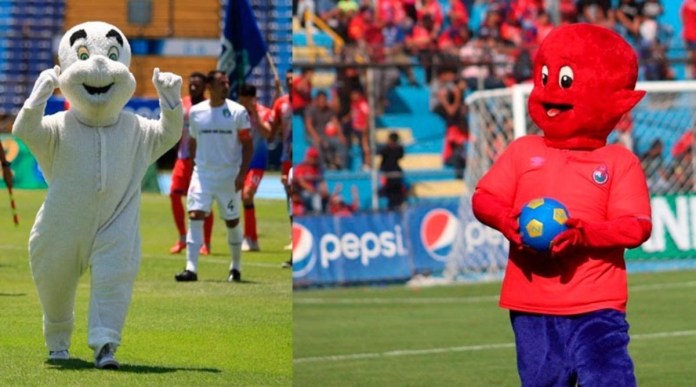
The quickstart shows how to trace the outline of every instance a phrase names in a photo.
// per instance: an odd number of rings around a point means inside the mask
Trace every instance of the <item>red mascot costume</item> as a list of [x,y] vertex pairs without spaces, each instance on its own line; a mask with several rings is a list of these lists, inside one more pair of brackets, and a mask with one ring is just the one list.
[[[529,110],[534,122],[543,130],[543,137],[532,135],[519,138],[510,145],[478,184],[472,199],[474,214],[481,222],[502,232],[510,242],[510,254],[501,293],[500,306],[509,310],[516,341],[518,370],[523,386],[632,386],[636,383],[631,359],[627,350],[629,339],[626,319],[627,283],[624,249],[637,247],[649,238],[651,230],[651,212],[646,180],[639,161],[633,153],[619,145],[606,145],[606,139],[622,116],[638,103],[645,93],[635,90],[638,68],[635,52],[619,35],[605,28],[586,24],[574,24],[557,28],[542,42],[534,62],[534,87],[529,99]],[[538,253],[522,246],[517,217],[524,204],[536,197],[553,197],[567,206],[570,216],[566,224],[569,228],[553,240],[550,254]]]

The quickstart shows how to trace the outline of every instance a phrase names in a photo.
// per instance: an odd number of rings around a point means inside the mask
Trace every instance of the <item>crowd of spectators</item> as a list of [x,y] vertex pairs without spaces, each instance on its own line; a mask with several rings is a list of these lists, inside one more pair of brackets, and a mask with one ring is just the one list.
[[[301,94],[295,112],[303,115],[308,138],[320,153],[320,163],[324,168],[340,170],[355,165],[350,150],[354,140],[359,145],[362,155],[361,166],[366,170],[372,168],[372,145],[369,140],[369,116],[378,116],[389,109],[389,91],[404,81],[415,87],[427,87],[431,93],[429,110],[442,117],[444,138],[442,149],[443,162],[455,170],[460,178],[466,166],[466,145],[468,140],[465,95],[477,90],[505,87],[531,80],[533,60],[537,47],[555,26],[570,23],[583,22],[601,25],[613,29],[624,37],[635,49],[641,64],[640,77],[646,80],[670,80],[675,78],[675,73],[667,58],[667,50],[673,42],[671,26],[658,22],[665,9],[660,0],[371,0],[298,0],[297,5],[298,19],[307,9],[325,22],[345,43],[334,59],[343,65],[336,68],[336,81],[329,93],[312,93],[311,88],[299,83],[305,74],[298,78],[296,96]],[[696,0],[686,0],[682,6],[686,47],[696,59]],[[370,85],[363,66],[345,66],[352,63],[375,64]],[[424,84],[420,84],[414,73],[416,66],[424,69]],[[371,112],[367,103],[366,90],[374,96]],[[317,28],[308,23],[303,23],[304,28]],[[312,70],[305,70],[310,79]]]

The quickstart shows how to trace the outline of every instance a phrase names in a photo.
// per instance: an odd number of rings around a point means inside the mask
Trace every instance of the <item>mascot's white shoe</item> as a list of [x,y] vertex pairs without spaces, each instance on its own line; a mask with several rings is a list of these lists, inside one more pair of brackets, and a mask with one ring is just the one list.
[[101,369],[109,369],[114,370],[118,369],[120,365],[118,361],[114,357],[115,350],[111,344],[107,344],[102,347],[97,356],[95,360],[95,364],[96,368]]
[[62,350],[60,351],[49,351],[48,361],[49,360],[69,360],[70,356],[68,350]]

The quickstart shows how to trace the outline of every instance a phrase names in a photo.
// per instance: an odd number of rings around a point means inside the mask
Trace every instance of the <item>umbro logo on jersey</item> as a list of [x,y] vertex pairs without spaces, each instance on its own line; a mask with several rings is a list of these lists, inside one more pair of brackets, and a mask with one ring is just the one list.
[[608,180],[609,176],[608,171],[608,167],[605,165],[599,165],[594,171],[592,175],[593,181],[598,184],[601,185],[605,184]]
[[540,156],[532,156],[530,159],[530,165],[532,168],[536,168],[542,166],[545,162],[545,158]]

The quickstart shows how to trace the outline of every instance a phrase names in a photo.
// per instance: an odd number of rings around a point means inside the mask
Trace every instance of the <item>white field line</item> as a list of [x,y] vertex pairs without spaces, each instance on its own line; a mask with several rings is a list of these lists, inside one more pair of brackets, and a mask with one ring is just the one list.
[[[384,352],[364,353],[297,358],[293,360],[294,364],[358,360],[380,358],[387,358],[405,356],[413,356],[437,354],[457,352],[470,352],[514,348],[514,343],[496,343],[492,344],[486,344],[439,348],[415,350],[396,350]],[[678,331],[635,334],[631,335],[631,340],[659,339],[666,338],[692,336],[696,336],[696,330]]]
[[[366,305],[379,304],[459,304],[489,302],[498,300],[499,295],[492,295],[461,297],[405,297],[401,298],[397,297],[392,298],[382,297],[346,298],[311,297],[295,296],[293,302],[297,304],[362,304]],[[664,283],[629,286],[629,292],[651,290],[674,289],[696,287],[696,281],[690,281],[686,282]]]

